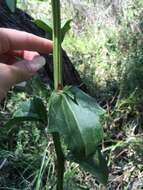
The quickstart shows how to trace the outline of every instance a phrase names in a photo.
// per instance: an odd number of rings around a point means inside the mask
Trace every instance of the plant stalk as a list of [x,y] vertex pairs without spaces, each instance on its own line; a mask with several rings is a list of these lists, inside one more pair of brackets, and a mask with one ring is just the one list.
[[54,72],[54,86],[55,90],[61,90],[63,88],[62,71],[62,61],[61,44],[61,25],[60,8],[60,0],[50,0],[52,1],[52,5],[53,21],[53,39],[54,43],[53,50],[54,53],[53,54]]
[[59,190],[63,190],[64,173],[64,160],[65,162],[64,156],[61,145],[60,138],[58,133],[53,133],[53,139],[56,153],[57,157],[57,166],[56,164],[57,170],[57,188],[55,189]]
[[[53,44],[54,42],[53,49],[53,55],[54,73],[54,88],[56,91],[61,90],[63,89],[62,72],[62,64],[61,45],[61,26],[60,7],[60,0],[51,0],[52,5],[53,21]],[[53,139],[56,153],[57,157],[57,190],[63,190],[63,186],[64,170],[64,155],[62,149],[61,143],[60,141],[60,137],[58,133],[53,133]]]

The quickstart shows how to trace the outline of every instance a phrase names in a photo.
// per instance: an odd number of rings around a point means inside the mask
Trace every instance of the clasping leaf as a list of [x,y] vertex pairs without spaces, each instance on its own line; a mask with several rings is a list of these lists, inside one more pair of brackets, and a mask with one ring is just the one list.
[[104,111],[97,103],[94,98],[91,97],[76,87],[72,87],[68,88],[66,87],[63,91],[55,92],[54,91],[50,99],[49,112],[49,121],[48,125],[50,133],[58,132],[64,139],[66,145],[71,154],[74,158],[76,162],[80,163],[80,165],[93,174],[97,177],[101,183],[106,183],[108,175],[108,171],[106,163],[101,154],[98,150],[98,146],[101,142],[103,137],[103,130],[100,121],[100,117],[103,115]]

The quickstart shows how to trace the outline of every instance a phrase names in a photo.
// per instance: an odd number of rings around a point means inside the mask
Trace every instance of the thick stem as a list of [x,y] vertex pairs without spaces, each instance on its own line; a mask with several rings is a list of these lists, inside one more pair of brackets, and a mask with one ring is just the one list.
[[[62,73],[62,68],[61,43],[61,26],[60,7],[60,0],[51,0],[52,4],[53,22],[53,39],[54,43],[53,50],[53,54],[54,72],[54,87],[56,91],[60,90],[63,88]],[[53,133],[53,142],[54,140],[55,149],[57,157],[57,190],[63,190],[63,186],[64,170],[64,157],[60,140],[60,137],[58,133]]]
[[57,183],[57,190],[63,190],[63,186],[64,170],[64,154],[63,154],[61,145],[60,138],[58,133],[54,133],[53,135],[53,139],[56,153],[57,157],[57,180],[58,178]]
[[54,43],[53,50],[54,54],[53,52],[54,71],[54,86],[55,90],[61,89],[60,90],[63,88],[62,73],[62,64],[61,47],[61,28],[60,5],[60,0],[52,0],[52,5],[53,21],[53,39]]

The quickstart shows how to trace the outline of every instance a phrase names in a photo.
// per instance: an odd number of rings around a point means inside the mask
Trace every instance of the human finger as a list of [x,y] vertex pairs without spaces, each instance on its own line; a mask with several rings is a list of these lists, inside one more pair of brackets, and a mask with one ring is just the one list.
[[40,68],[44,66],[45,62],[45,58],[41,56],[40,56],[30,61],[24,60],[14,63],[16,64],[10,65],[5,65],[7,64],[0,63],[0,100],[7,96],[6,95],[9,89],[14,85],[20,82],[30,79]]
[[11,51],[11,55],[12,55],[19,58],[27,60],[32,60],[38,56],[40,56],[40,54],[38,52],[34,51],[20,50],[16,50],[12,52]]
[[17,50],[25,50],[36,51],[42,53],[50,53],[52,50],[52,41],[51,41],[47,39],[42,38],[30,33],[25,32],[12,29],[0,28],[0,42],[1,40],[0,49],[0,54],[8,52],[6,51]]
[[31,77],[32,76],[41,68],[45,65],[46,61],[44,57],[43,56],[39,56],[37,57],[32,60],[25,60],[19,61],[14,64],[11,66],[13,73],[13,74],[15,77],[15,82],[13,83],[18,83],[22,81],[30,79]]
[[39,56],[41,55],[37,52],[33,51],[19,50],[20,51],[16,50],[18,51],[10,51],[1,55],[0,56],[0,62],[11,65],[15,62],[16,62],[17,58],[19,58],[27,60],[32,60],[38,56]]

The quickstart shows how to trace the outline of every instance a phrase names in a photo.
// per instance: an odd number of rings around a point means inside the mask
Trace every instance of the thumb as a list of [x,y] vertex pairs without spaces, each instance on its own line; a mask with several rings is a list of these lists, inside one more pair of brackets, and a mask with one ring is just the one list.
[[14,78],[13,84],[15,84],[29,79],[41,68],[45,65],[46,61],[44,57],[43,56],[39,56],[35,58],[32,61],[24,60],[17,62],[14,64],[10,66],[13,68],[11,68],[13,72],[12,71],[13,75],[13,80]]
[[14,84],[30,79],[38,70],[44,66],[46,62],[44,57],[40,56],[38,57],[37,57],[31,61],[27,61],[25,60],[17,62],[16,63],[12,65],[8,65],[1,63],[0,64],[0,100],[1,100],[5,97],[6,97],[7,92]]

